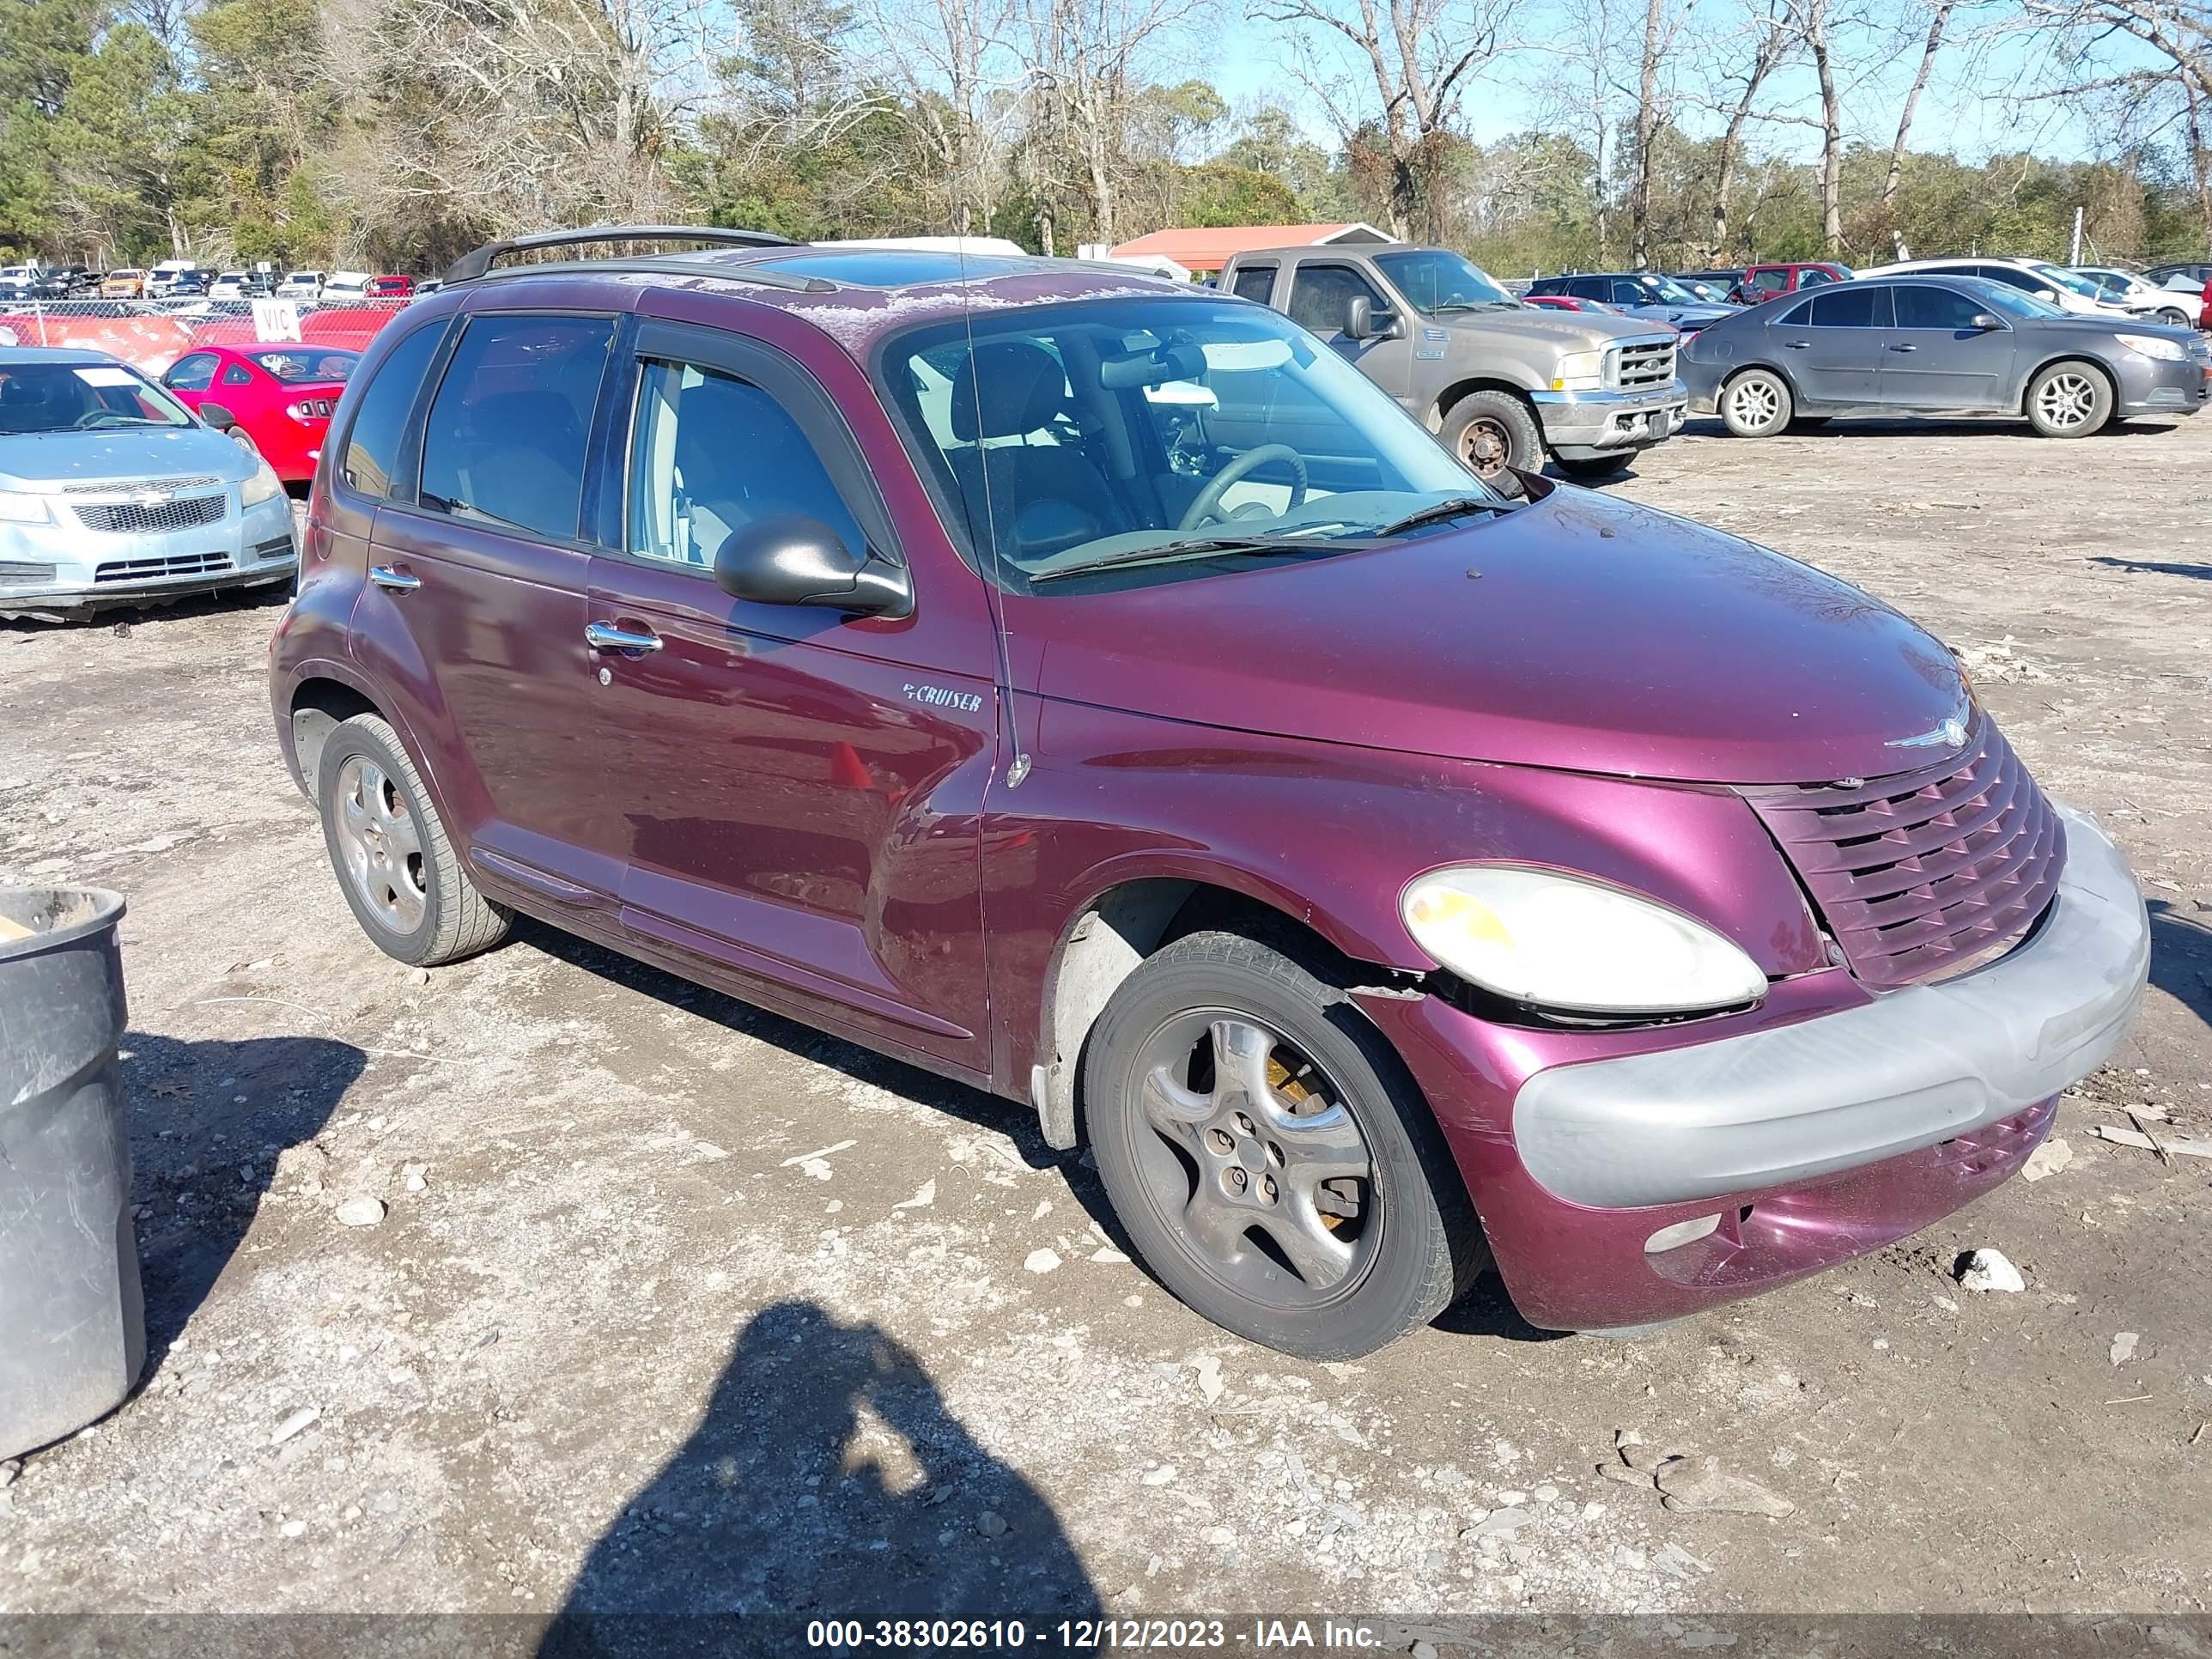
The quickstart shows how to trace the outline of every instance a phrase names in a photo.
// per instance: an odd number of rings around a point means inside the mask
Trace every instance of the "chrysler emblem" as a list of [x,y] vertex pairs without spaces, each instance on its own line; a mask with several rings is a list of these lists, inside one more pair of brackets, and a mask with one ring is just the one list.
[[1957,748],[1964,746],[1967,735],[1966,724],[1954,716],[1926,732],[1907,738],[1888,740],[1886,746],[1902,749],[1930,747]]

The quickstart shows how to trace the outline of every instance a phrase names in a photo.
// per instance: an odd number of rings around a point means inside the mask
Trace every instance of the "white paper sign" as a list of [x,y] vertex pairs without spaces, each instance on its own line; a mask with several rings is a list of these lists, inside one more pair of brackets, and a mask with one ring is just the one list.
[[257,338],[264,342],[301,342],[299,309],[295,301],[256,298],[252,302]]
[[74,372],[83,383],[96,387],[136,387],[139,383],[138,378],[124,368],[103,367],[80,367]]

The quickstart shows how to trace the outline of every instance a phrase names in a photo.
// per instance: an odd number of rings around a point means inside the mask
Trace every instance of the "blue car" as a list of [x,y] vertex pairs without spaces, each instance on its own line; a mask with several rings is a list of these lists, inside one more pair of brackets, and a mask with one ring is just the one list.
[[1650,271],[1568,275],[1540,279],[1529,285],[1528,295],[1562,295],[1601,301],[1633,317],[1669,324],[1686,335],[1737,313],[1740,307],[1702,301],[1674,279],[1659,273]]

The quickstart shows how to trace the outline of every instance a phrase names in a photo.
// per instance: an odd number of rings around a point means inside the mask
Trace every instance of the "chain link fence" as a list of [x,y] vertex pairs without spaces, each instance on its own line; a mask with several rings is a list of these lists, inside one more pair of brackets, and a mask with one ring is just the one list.
[[266,338],[360,349],[410,301],[407,298],[365,298],[335,301],[279,301],[273,303],[287,308],[264,322],[257,317],[254,301],[197,297],[161,300],[92,298],[54,301],[0,301],[0,345],[67,347],[101,350],[157,374],[185,351],[202,346],[243,344]]

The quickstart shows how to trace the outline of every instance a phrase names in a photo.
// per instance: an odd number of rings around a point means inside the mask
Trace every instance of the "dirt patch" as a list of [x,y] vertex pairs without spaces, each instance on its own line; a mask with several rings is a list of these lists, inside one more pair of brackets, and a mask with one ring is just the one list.
[[[2048,787],[2100,816],[2136,861],[2158,930],[2152,994],[2133,1037],[2058,1115],[2072,1161],[1868,1261],[1633,1344],[1539,1336],[1486,1289],[1438,1325],[1364,1364],[1309,1366],[1241,1345],[1181,1310],[1124,1257],[1088,1166],[1044,1150],[1022,1113],[534,927],[492,955],[421,979],[374,951],[338,897],[313,817],[281,773],[264,696],[267,605],[207,601],[100,627],[0,629],[0,878],[93,882],[127,891],[128,1084],[155,1352],[141,1393],[88,1433],[34,1457],[0,1494],[0,1609],[555,1611],[580,1586],[587,1605],[847,1613],[916,1601],[986,1612],[1358,1607],[1421,1615],[1499,1609],[2203,1609],[2212,1387],[2206,1164],[2097,1139],[2094,1124],[2212,1133],[2212,549],[2203,507],[2212,422],[2061,444],[1988,427],[1855,428],[1750,444],[1700,425],[1646,459],[1619,493],[1735,529],[1869,587],[1968,653],[1985,701]],[[1622,1431],[1787,1500],[1786,1516],[1671,1509],[1654,1485],[1619,1476]],[[1962,1253],[1987,1246],[2017,1265],[2023,1292],[1975,1294],[1950,1277]],[[387,1206],[376,1225],[342,1225],[337,1206],[366,1195]]]

